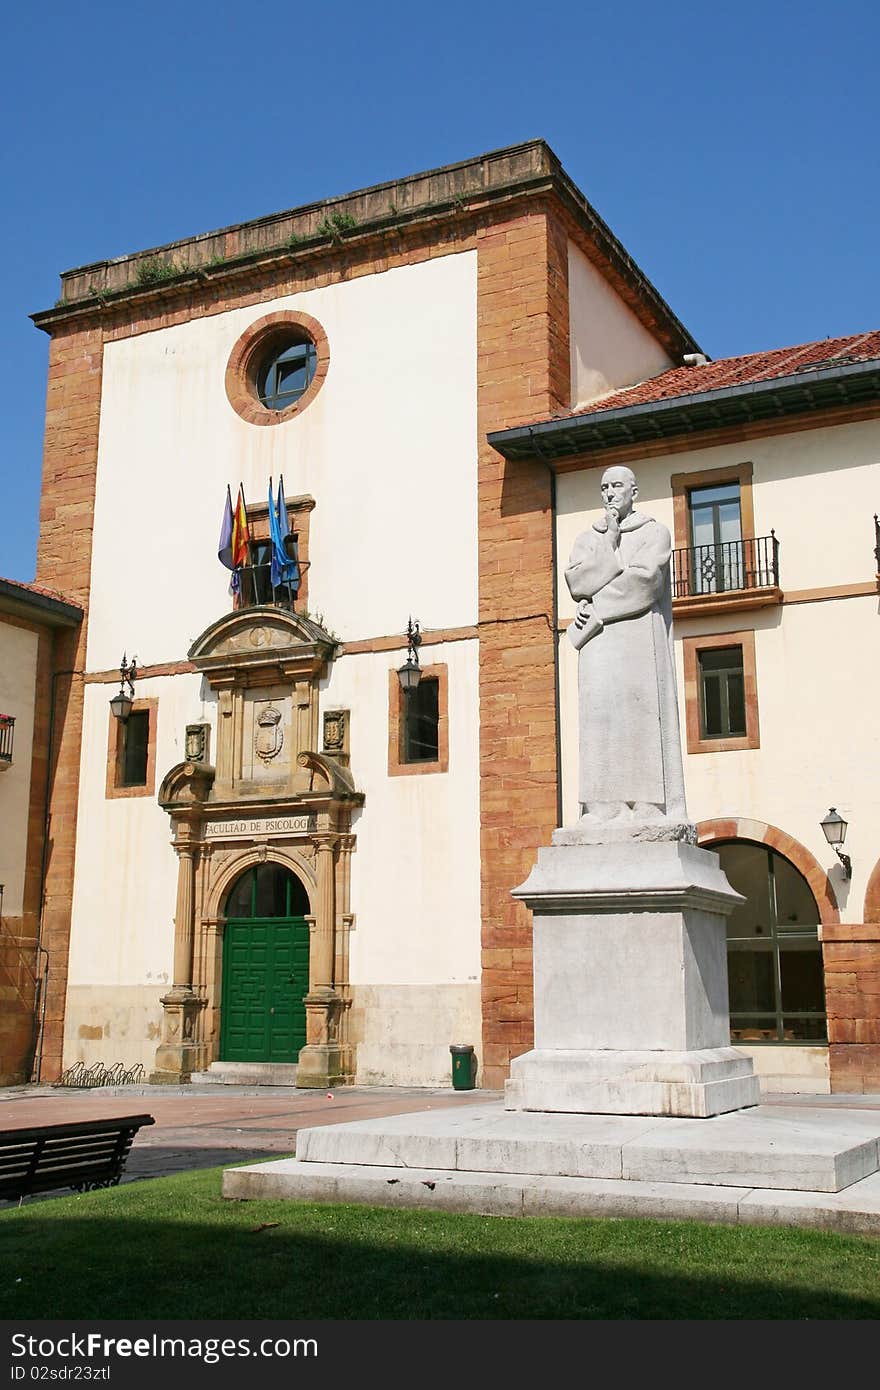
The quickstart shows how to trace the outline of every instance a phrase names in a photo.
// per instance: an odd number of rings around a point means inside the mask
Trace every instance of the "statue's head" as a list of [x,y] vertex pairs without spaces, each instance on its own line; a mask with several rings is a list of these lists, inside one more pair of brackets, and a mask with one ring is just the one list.
[[601,493],[606,509],[614,509],[621,520],[631,513],[638,494],[638,489],[634,473],[626,466],[614,466],[607,469],[603,474],[601,482]]

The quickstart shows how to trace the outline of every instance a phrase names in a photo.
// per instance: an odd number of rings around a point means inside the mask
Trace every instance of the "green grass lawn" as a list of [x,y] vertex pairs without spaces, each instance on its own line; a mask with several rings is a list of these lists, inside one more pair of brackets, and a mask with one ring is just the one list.
[[221,1170],[209,1170],[40,1202],[0,1213],[0,1316],[7,1318],[226,1318],[263,1319],[554,1318],[668,1319],[675,1318],[880,1318],[880,1241],[786,1228],[737,1228],[671,1221],[488,1217],[273,1201],[231,1202],[220,1198]]

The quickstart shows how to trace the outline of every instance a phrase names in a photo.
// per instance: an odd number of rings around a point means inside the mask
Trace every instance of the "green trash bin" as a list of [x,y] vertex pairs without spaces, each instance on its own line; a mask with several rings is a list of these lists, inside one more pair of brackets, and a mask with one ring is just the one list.
[[455,1090],[470,1090],[475,1088],[477,1061],[473,1045],[467,1044],[452,1044],[450,1048],[452,1059],[452,1083]]

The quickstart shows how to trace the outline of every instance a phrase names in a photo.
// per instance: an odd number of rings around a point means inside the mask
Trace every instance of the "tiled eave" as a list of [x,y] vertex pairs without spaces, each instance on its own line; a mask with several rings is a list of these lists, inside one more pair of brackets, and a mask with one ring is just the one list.
[[83,611],[81,607],[58,597],[54,597],[35,588],[0,578],[0,613],[6,613],[50,626],[75,627],[82,621]]
[[789,376],[608,410],[599,410],[491,433],[488,442],[506,458],[514,460],[538,457],[551,463],[575,456],[627,445],[650,444],[660,439],[691,436],[748,423],[768,422],[846,406],[860,406],[876,402],[880,414],[880,360],[875,360],[802,372]]

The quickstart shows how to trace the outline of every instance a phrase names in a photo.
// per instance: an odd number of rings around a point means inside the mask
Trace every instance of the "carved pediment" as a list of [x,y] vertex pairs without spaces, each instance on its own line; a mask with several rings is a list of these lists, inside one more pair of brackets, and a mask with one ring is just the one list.
[[350,768],[341,764],[334,758],[325,754],[309,751],[300,751],[297,760],[298,765],[309,770],[311,774],[310,792],[328,795],[335,801],[354,801],[362,804],[364,799],[363,794],[357,791]]
[[179,763],[168,772],[162,782],[158,795],[159,803],[167,812],[184,807],[201,805],[208,799],[216,771],[211,765],[186,761]]
[[243,609],[226,615],[204,631],[192,645],[188,654],[197,669],[204,672],[212,686],[244,681],[251,685],[288,680],[315,679],[323,674],[337,644],[336,639],[310,617],[271,606],[259,606]]

